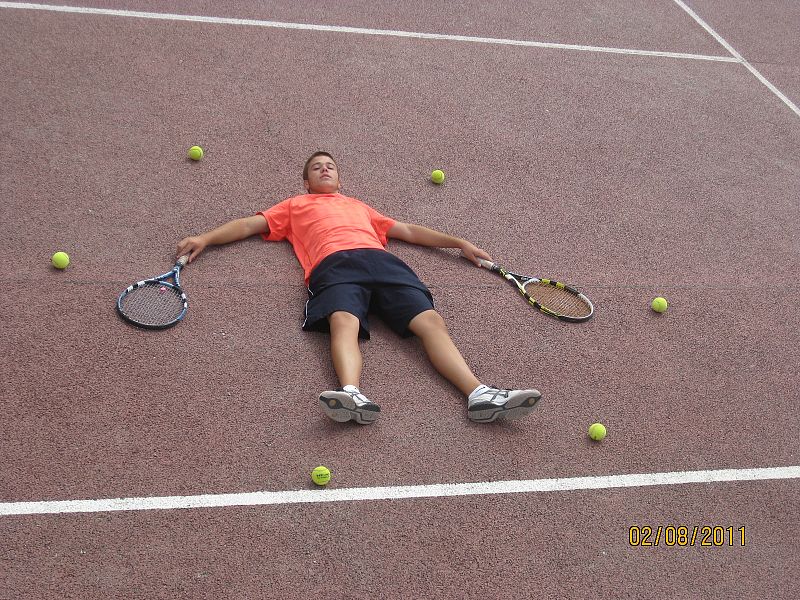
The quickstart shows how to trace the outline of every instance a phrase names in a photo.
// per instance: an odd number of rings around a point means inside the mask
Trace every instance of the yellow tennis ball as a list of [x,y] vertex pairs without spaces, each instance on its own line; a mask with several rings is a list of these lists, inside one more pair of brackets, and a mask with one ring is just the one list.
[[588,432],[589,437],[593,440],[598,441],[602,441],[606,436],[607,431],[604,425],[600,423],[594,423],[589,427]]
[[198,161],[203,158],[203,149],[199,146],[194,145],[188,151],[188,157],[193,160]]
[[54,267],[58,269],[64,269],[68,266],[70,261],[69,256],[66,252],[60,251],[55,253],[54,253],[51,259],[51,262]]
[[443,171],[439,169],[435,169],[437,170],[432,171],[431,178],[432,181],[437,184],[442,184],[445,179],[445,175]]
[[317,466],[312,470],[311,475],[312,481],[316,484],[320,486],[324,486],[328,484],[331,478],[331,472],[327,467],[323,466]]
[[662,297],[655,297],[651,303],[651,307],[655,312],[662,313],[666,311],[668,307],[668,303],[666,299]]

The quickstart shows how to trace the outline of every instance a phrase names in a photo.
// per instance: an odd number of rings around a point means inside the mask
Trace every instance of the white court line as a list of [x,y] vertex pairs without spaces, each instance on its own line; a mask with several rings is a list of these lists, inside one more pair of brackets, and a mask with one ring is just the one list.
[[710,27],[706,22],[681,0],[673,0],[702,27],[720,43],[738,62],[742,64],[764,85],[774,94],[791,110],[800,117],[800,109],[748,62],[725,40]]
[[16,2],[0,2],[0,8],[10,8],[84,14],[91,14],[138,18],[247,26],[251,26],[385,36],[518,46],[628,55],[700,60],[743,64],[754,76],[796,114],[800,117],[800,109],[737,52],[681,0],[673,0],[687,13],[729,51],[732,56],[714,56],[668,52],[551,43],[506,39],[388,30],[258,20],[214,17],[106,9],[37,4]]
[[11,8],[85,14],[103,15],[149,19],[274,28],[381,36],[505,45],[616,54],[737,63],[739,59],[727,56],[709,56],[686,53],[681,53],[550,43],[508,39],[466,36],[350,27],[245,19],[145,12],[123,10],[65,6],[10,2],[0,2],[0,8]]
[[770,468],[732,469],[548,479],[409,486],[305,490],[186,496],[118,498],[111,499],[0,503],[0,516],[78,513],[91,513],[115,511],[169,510],[245,506],[284,505],[289,504],[369,501],[499,494],[555,492],[700,483],[800,479],[800,466]]

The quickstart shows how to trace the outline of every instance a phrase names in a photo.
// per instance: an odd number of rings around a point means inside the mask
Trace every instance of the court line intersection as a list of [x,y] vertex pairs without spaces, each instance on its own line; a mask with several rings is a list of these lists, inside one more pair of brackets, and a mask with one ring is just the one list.
[[726,62],[741,62],[741,57],[729,56],[709,56],[696,54],[565,44],[509,39],[391,30],[262,20],[148,12],[125,10],[9,2],[0,2],[0,8],[12,8],[92,15],[101,15],[134,18],[190,22],[212,24],[271,28],[381,36],[491,44],[607,53]]

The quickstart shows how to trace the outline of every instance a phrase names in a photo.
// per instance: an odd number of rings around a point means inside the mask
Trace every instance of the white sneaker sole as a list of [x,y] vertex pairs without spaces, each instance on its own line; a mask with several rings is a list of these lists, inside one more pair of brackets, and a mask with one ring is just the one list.
[[484,402],[478,403],[468,408],[468,416],[470,420],[480,423],[487,423],[492,422],[498,419],[507,420],[516,420],[530,414],[536,407],[542,395],[537,391],[533,390],[531,394],[519,394],[508,398],[507,401],[500,405],[490,402]]
[[339,422],[346,422],[352,420],[359,424],[365,425],[373,423],[378,417],[380,413],[380,409],[378,405],[372,403],[362,406],[357,405],[348,392],[333,391],[331,392],[325,392],[319,396],[320,403],[327,416],[333,420]]

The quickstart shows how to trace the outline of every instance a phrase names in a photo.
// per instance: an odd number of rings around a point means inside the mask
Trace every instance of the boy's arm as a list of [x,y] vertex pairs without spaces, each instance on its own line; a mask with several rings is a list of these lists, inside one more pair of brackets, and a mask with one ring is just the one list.
[[400,239],[409,243],[430,247],[449,248],[457,248],[461,250],[463,256],[478,266],[481,266],[477,259],[480,258],[492,260],[489,254],[466,240],[459,238],[419,225],[408,223],[397,222],[387,233],[388,238]]
[[192,236],[185,238],[178,243],[177,250],[177,256],[188,254],[190,263],[195,258],[209,245],[220,245],[244,239],[258,233],[270,233],[266,218],[261,214],[234,220],[198,236]]

